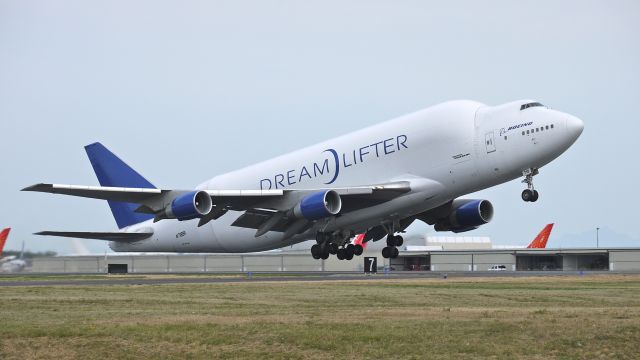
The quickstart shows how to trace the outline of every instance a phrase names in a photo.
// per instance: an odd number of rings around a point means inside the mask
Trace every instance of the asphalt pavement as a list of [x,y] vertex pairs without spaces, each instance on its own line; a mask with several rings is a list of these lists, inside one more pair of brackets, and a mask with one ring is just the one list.
[[[572,271],[543,271],[537,272],[527,271],[525,272],[403,272],[380,273],[367,275],[360,273],[319,273],[315,272],[303,273],[256,273],[228,274],[210,274],[210,276],[199,274],[176,274],[168,277],[164,274],[154,278],[152,274],[138,274],[106,275],[100,279],[95,279],[96,274],[89,275],[85,274],[46,275],[52,278],[41,280],[37,278],[45,274],[32,275],[22,274],[0,276],[0,287],[39,286],[83,286],[138,285],[189,284],[241,283],[262,282],[307,282],[330,281],[388,281],[408,279],[437,278],[445,280],[449,278],[500,277],[561,276],[589,276],[601,274],[610,274],[614,272],[606,271],[578,272]],[[34,276],[34,280],[22,279],[29,276]],[[20,279],[12,280],[13,276]],[[88,279],[82,279],[84,275]]]

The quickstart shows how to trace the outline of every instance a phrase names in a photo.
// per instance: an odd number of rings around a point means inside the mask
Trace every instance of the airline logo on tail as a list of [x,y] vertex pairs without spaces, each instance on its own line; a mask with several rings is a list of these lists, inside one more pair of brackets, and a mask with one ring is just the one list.
[[552,223],[547,225],[544,228],[536,237],[527,247],[528,248],[546,248],[547,243],[552,229],[554,224]]
[[9,234],[11,228],[4,228],[0,233],[0,258],[2,255],[2,253]]

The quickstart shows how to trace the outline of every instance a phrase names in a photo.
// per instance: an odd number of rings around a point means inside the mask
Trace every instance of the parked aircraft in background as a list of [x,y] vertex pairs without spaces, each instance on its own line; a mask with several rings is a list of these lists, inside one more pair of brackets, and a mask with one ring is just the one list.
[[[101,186],[37,184],[22,190],[54,193],[107,200],[120,230],[116,232],[83,232],[45,231],[37,234],[109,240],[111,249],[118,252],[250,252],[280,248],[314,238],[318,241],[311,249],[312,256],[318,259],[341,253],[346,260],[362,252],[363,244],[386,237],[385,257],[396,257],[403,237],[396,235],[417,220],[433,225],[436,231],[466,232],[491,221],[494,207],[488,200],[459,198],[464,195],[522,177],[527,185],[521,196],[524,201],[535,202],[540,195],[532,183],[540,168],[562,154],[577,140],[583,129],[583,122],[574,116],[550,109],[535,101],[523,100],[492,107],[473,101],[454,101],[441,104],[216,177],[188,190],[158,189],[98,142],[85,147]],[[212,160],[207,154],[198,154],[202,167]],[[360,243],[349,245],[355,234],[365,234]]]
[[[547,224],[543,229],[526,247],[527,248],[545,248],[554,224]],[[427,236],[414,234],[414,236],[410,236],[402,240],[408,245],[407,250],[421,248],[425,246],[429,246],[429,241]],[[360,245],[366,248],[367,243],[361,243],[364,239],[365,234],[359,234],[351,241],[351,246],[355,246]],[[502,249],[517,248],[526,248],[522,245],[510,246],[498,245],[493,245],[494,248]],[[341,259],[344,258],[344,254],[337,253],[337,257]],[[473,243],[469,243],[470,248],[473,248]],[[403,245],[401,244],[397,246]]]
[[547,224],[543,229],[534,239],[527,247],[528,248],[546,248],[547,243],[554,224],[552,222],[551,224]]
[[15,259],[15,256],[2,257],[3,250],[11,230],[11,228],[4,228],[0,233],[0,262],[8,261],[11,260]]
[[2,254],[11,229],[7,228],[0,232],[0,272],[19,272],[23,270],[26,266],[26,262],[24,259],[24,243],[23,241],[20,257],[16,259],[16,256],[10,256],[2,257]]

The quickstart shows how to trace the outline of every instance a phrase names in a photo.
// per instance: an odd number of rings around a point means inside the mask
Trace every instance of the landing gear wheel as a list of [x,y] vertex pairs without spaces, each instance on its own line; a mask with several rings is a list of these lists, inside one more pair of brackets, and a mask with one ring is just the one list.
[[359,256],[363,254],[364,248],[360,245],[358,244],[354,246],[354,255]]
[[388,235],[386,241],[388,247],[396,246],[395,245],[395,236],[392,235]]
[[387,237],[387,246],[392,247],[396,246],[400,246],[403,244],[403,240],[402,236],[398,235],[396,236],[390,235],[388,236]]
[[385,258],[389,258],[391,254],[391,247],[384,247],[382,251],[382,256]]
[[337,250],[337,255],[336,255],[339,260],[344,260],[345,258],[345,250],[341,248]]
[[354,245],[352,244],[350,244],[345,247],[345,259],[349,260],[353,258],[354,252]]
[[329,247],[327,243],[323,243],[325,244],[320,245],[320,258],[322,258],[324,260],[328,259],[330,255],[329,251]]
[[328,245],[329,249],[329,253],[335,255],[337,253],[338,249],[338,248],[337,244],[333,243],[331,243]]
[[321,256],[320,255],[320,245],[316,244],[314,244],[311,248],[311,253],[313,258],[317,260],[318,258],[319,260]]
[[533,190],[533,196],[531,200],[529,201],[534,202],[536,202],[538,200],[539,196],[539,194],[537,190]]
[[524,189],[526,190],[523,190],[521,196],[523,201],[527,202],[531,202],[534,197],[534,192],[528,189]]
[[403,237],[399,235],[394,237],[394,246],[402,246],[403,242]]
[[399,254],[399,250],[395,247],[391,248],[391,254],[390,258],[397,258]]
[[539,196],[538,192],[534,188],[533,177],[539,173],[538,168],[531,168],[523,170],[522,174],[526,177],[522,182],[527,184],[527,188],[522,193],[522,199],[526,202],[533,202],[537,201]]
[[345,252],[345,260],[352,260],[354,256],[354,253],[351,251],[348,250],[348,248]]

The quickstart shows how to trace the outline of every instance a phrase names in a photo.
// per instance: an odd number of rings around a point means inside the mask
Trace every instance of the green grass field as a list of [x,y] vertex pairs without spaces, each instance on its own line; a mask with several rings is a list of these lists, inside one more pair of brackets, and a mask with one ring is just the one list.
[[640,357],[640,275],[587,275],[581,277],[479,278],[320,282],[278,282],[170,285],[0,287],[0,359],[61,358],[97,359],[112,358],[184,358],[321,359],[325,358],[374,359],[457,359],[461,358],[596,359],[636,359]]

